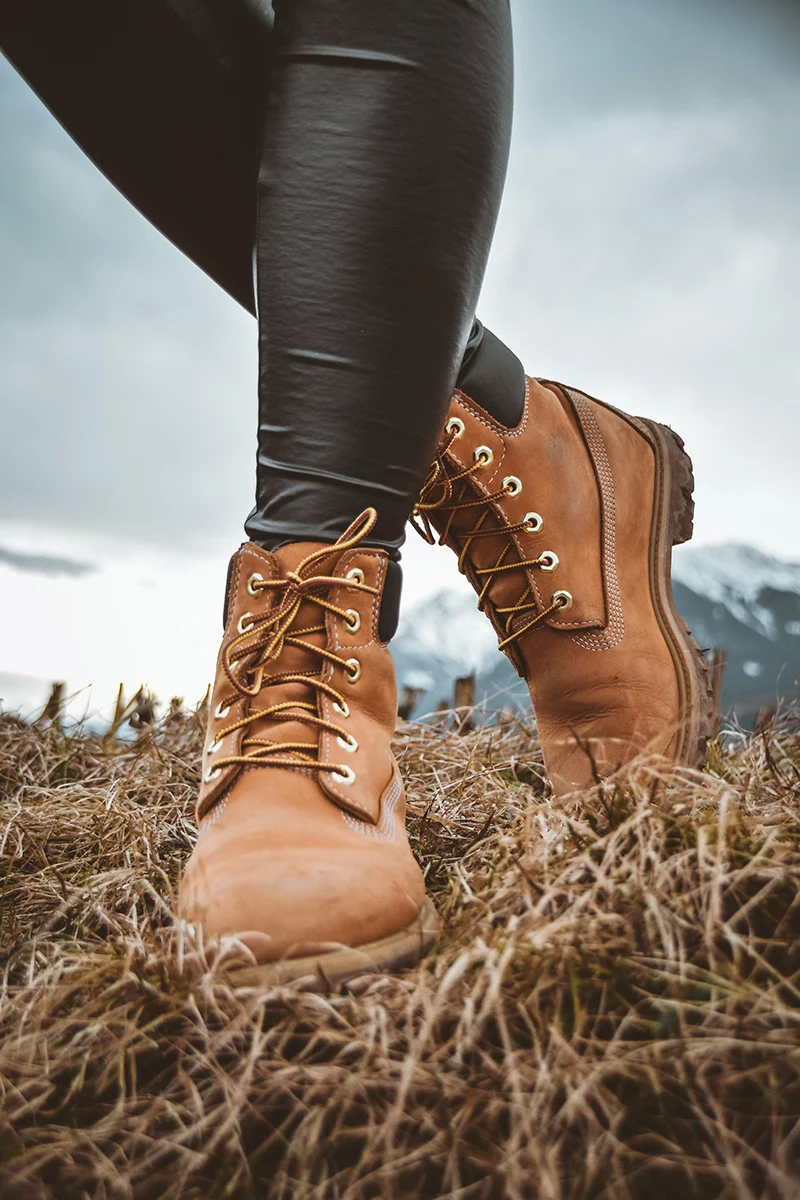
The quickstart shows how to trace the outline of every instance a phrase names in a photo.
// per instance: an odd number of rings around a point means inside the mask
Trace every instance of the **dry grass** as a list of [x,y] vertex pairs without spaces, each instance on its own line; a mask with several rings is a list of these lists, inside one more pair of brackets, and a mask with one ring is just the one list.
[[406,977],[364,979],[344,995],[316,996],[289,987],[234,993],[171,919],[175,883],[193,839],[192,806],[201,736],[199,719],[189,713],[121,748],[0,717],[3,990],[0,1026],[0,1196],[73,1198],[374,1197],[726,1198],[800,1197],[800,735],[790,719],[732,755],[716,755],[711,774],[659,780],[644,769],[630,786],[566,805],[548,800],[532,735],[515,722],[461,737],[430,727],[404,725],[396,743],[409,788],[413,838],[446,925],[440,950]]

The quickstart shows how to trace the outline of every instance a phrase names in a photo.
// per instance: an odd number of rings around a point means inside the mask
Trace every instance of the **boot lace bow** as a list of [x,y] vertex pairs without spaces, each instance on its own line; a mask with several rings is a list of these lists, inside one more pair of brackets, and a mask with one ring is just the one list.
[[[437,543],[444,546],[450,538],[458,551],[458,569],[465,574],[472,546],[478,539],[503,537],[503,547],[492,566],[478,567],[471,563],[472,571],[479,581],[478,607],[482,612],[489,603],[503,626],[506,635],[499,640],[499,648],[504,649],[556,611],[571,607],[574,600],[568,591],[554,591],[550,604],[512,632],[511,627],[517,614],[538,610],[539,604],[529,583],[513,605],[498,605],[489,596],[494,581],[505,573],[535,568],[550,572],[558,566],[558,558],[553,551],[544,551],[535,558],[523,558],[512,536],[515,532],[538,533],[544,522],[536,512],[527,513],[521,521],[498,526],[488,523],[491,515],[496,515],[494,506],[507,497],[519,494],[523,485],[516,476],[507,476],[498,490],[477,496],[472,477],[490,465],[494,457],[490,448],[484,446],[476,448],[471,466],[453,471],[446,457],[465,427],[459,419],[451,419],[446,426],[447,438],[439,447],[412,514],[411,521],[418,533],[430,544],[437,542],[437,532],[432,523],[432,514],[440,514],[443,520]],[[458,513],[473,510],[476,519],[472,528],[455,531],[453,526]]]
[[[326,560],[358,545],[369,535],[378,518],[374,509],[366,509],[334,544],[313,551],[293,570],[287,571],[283,578],[268,580],[255,573],[248,580],[248,593],[272,599],[262,614],[245,613],[239,620],[235,636],[225,647],[220,661],[232,691],[218,705],[213,718],[223,720],[239,697],[252,700],[267,688],[297,684],[311,692],[310,699],[289,698],[245,713],[241,718],[220,728],[205,750],[208,755],[215,754],[226,735],[264,721],[300,723],[316,732],[315,741],[283,741],[251,735],[242,737],[241,753],[218,758],[203,777],[209,783],[228,765],[302,767],[333,774],[339,782],[352,783],[355,777],[350,767],[319,762],[319,734],[326,729],[351,753],[358,745],[344,727],[320,716],[319,697],[324,694],[332,700],[334,710],[346,718],[350,707],[339,689],[321,677],[326,663],[331,663],[355,683],[362,669],[356,657],[346,659],[308,638],[326,634],[326,613],[334,614],[354,633],[361,618],[355,609],[345,609],[328,599],[333,588],[378,595],[379,589],[364,582],[363,574],[357,567],[344,578],[315,572]],[[294,647],[322,660],[318,670],[274,671],[286,647]],[[321,622],[296,625],[302,607],[311,604],[320,610]]]

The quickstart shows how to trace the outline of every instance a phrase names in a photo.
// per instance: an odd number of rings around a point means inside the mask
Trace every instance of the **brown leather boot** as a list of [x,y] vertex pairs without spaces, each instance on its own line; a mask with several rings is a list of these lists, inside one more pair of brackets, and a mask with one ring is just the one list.
[[674,606],[670,583],[671,546],[691,538],[693,512],[691,463],[679,438],[665,426],[628,415],[561,384],[528,379],[523,417],[516,429],[505,429],[461,391],[454,395],[439,450],[415,511],[424,537],[451,546],[497,632],[500,646],[529,686],[547,768],[557,794],[590,786],[643,753],[678,764],[697,765],[703,760],[712,722],[706,664]]
[[239,971],[239,980],[285,980],[309,975],[324,986],[369,969],[396,969],[415,963],[432,942],[438,922],[406,838],[404,788],[390,745],[396,721],[396,688],[391,654],[379,638],[378,619],[388,560],[387,552],[359,546],[375,522],[375,510],[366,510],[336,544],[292,544],[271,552],[245,543],[233,558],[225,629],[211,700],[203,779],[197,807],[200,836],[181,883],[180,915],[201,926],[206,936],[236,934],[260,962],[273,967]]

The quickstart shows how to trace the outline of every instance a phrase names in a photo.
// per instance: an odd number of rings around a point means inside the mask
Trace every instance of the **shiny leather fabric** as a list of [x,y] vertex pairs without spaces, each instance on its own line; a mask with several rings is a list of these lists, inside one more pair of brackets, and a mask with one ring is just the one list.
[[[257,503],[246,525],[249,537],[269,547],[299,539],[333,540],[366,504],[381,513],[374,543],[395,550],[437,441],[463,353],[472,324],[505,176],[512,108],[512,49],[508,0],[337,0],[277,0],[273,10],[260,0],[99,0],[6,0],[0,8],[0,46],[67,129],[106,174],[161,230],[252,312],[252,247],[256,242],[260,349]],[[489,361],[480,347],[471,365]]]
[[[95,165],[159,230],[250,312],[255,313],[252,261],[255,224],[255,186],[263,103],[260,97],[267,66],[269,27],[248,38],[249,57],[232,57],[239,42],[220,33],[215,0],[84,0],[72,5],[59,0],[2,0],[0,7],[0,49]],[[198,15],[190,20],[190,6]]]
[[460,0],[344,0],[337,4],[276,0],[271,72],[259,176],[258,290],[261,406],[257,506],[245,527],[251,539],[299,540],[310,526],[323,541],[332,539],[369,503],[380,512],[375,541],[396,549],[436,444],[473,320],[504,181],[512,103],[510,22],[507,0],[466,5]]

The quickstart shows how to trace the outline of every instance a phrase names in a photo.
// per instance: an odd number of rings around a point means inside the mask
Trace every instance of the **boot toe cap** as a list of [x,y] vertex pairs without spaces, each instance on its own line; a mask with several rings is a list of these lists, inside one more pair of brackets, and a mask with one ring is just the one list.
[[417,917],[425,896],[420,872],[411,855],[387,854],[379,865],[372,845],[368,857],[353,850],[331,852],[324,856],[310,853],[308,849],[284,851],[279,855],[249,849],[232,858],[196,853],[181,885],[178,914],[202,930],[206,939],[233,935],[249,948],[260,963],[287,957],[296,957],[342,945],[357,947],[386,937],[410,925]]

